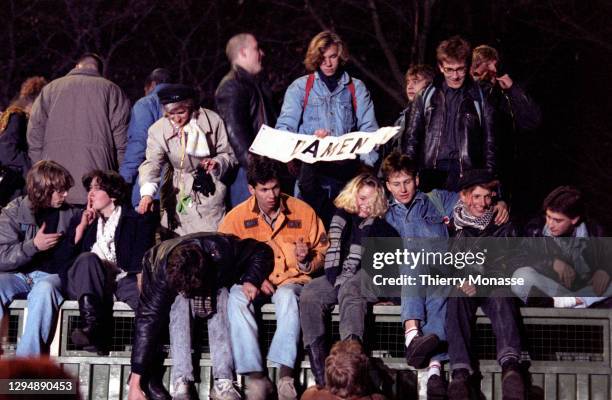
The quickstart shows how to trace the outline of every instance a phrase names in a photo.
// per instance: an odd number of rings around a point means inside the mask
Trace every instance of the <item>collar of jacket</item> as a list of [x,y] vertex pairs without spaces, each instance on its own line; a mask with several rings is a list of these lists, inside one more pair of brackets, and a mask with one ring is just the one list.
[[[349,74],[345,71],[344,71],[340,77],[338,81],[338,85],[334,91],[330,94],[334,94],[342,90],[351,82],[351,78]],[[315,81],[319,80],[321,86],[325,87],[326,90],[328,90],[327,86],[322,80],[319,75],[319,70],[314,73],[315,77]],[[316,85],[316,83],[313,87],[313,90]]]
[[78,75],[83,75],[95,77],[102,77],[100,73],[96,70],[89,68],[78,68],[74,67],[67,75],[67,76]]
[[[248,200],[248,209],[254,214],[253,217],[256,218],[260,215],[260,210],[256,202],[256,198],[253,194]],[[292,214],[287,205],[287,200],[289,196],[281,192],[280,199],[280,211],[286,215]]]
[[409,210],[418,202],[422,202],[424,201],[424,197],[427,196],[427,195],[419,191],[417,191],[411,202],[407,205],[403,204],[398,201],[391,195],[389,197],[389,207],[395,207],[406,208],[404,209]]
[[[464,96],[468,97],[474,100],[480,101],[481,99],[479,92],[480,89],[477,83],[468,75],[466,75],[464,82],[462,86],[464,94]],[[436,89],[443,92],[443,86],[445,81],[443,75],[437,75],[434,79],[433,84]]]
[[169,83],[158,83],[147,96],[151,96],[155,95],[156,96],[159,91],[165,87],[169,85]]
[[[198,125],[206,135],[210,134],[212,131],[212,127],[206,111],[201,107],[194,111],[192,117],[190,118],[195,119]],[[169,140],[174,137],[179,137],[179,130],[175,130],[167,117],[163,117],[165,123],[169,129],[164,129],[163,136],[165,140]],[[203,115],[205,118],[206,122],[200,120]]]
[[[23,196],[21,201],[18,204],[16,219],[17,224],[30,225],[36,225],[36,222],[31,202],[27,196]],[[68,227],[68,220],[66,220],[67,215],[61,211],[68,210],[70,206],[68,204],[64,203],[60,208],[59,220],[58,224],[58,228],[64,226]]]
[[237,79],[246,80],[250,81],[255,82],[258,80],[259,74],[252,74],[247,71],[243,68],[237,65],[233,65],[232,68]]

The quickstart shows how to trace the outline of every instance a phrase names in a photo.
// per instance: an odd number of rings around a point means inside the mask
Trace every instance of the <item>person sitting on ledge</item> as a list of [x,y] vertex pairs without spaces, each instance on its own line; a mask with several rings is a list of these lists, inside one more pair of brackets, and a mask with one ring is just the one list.
[[31,356],[47,352],[54,331],[59,305],[63,300],[60,277],[73,261],[74,249],[70,237],[79,221],[81,211],[66,204],[66,197],[74,182],[70,174],[64,167],[53,161],[41,160],[34,165],[27,175],[26,182],[27,195],[19,197],[10,202],[0,213],[0,323],[7,308],[13,299],[27,296],[28,308],[24,331],[16,350],[17,356]]
[[74,329],[71,335],[72,342],[78,347],[88,351],[105,353],[105,338],[109,337],[102,322],[112,312],[113,292],[119,301],[125,302],[135,311],[137,307],[139,294],[138,283],[142,267],[141,264],[144,253],[154,245],[157,220],[152,212],[141,216],[132,209],[129,202],[129,187],[122,177],[114,171],[106,171],[94,170],[83,177],[82,182],[88,193],[87,209],[83,212],[80,224],[76,227],[75,240],[79,254],[74,263],[68,270],[62,283],[69,298],[79,301],[80,327]]

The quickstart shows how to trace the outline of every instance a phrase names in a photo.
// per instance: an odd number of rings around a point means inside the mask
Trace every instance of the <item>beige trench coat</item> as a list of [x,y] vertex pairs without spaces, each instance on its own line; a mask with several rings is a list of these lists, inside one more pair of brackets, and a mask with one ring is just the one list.
[[[173,130],[169,120],[165,116],[149,127],[145,160],[139,168],[139,181],[142,196],[151,182],[157,187],[161,184],[162,225],[182,236],[190,233],[216,230],[226,211],[225,206],[226,186],[221,180],[238,162],[228,141],[225,125],[220,116],[211,110],[200,108],[195,115],[198,125],[206,135],[212,159],[217,161],[218,167],[212,175],[216,188],[215,193],[207,197],[197,192],[192,191],[193,174],[202,158],[186,154],[181,168],[181,147],[179,134]],[[186,208],[184,213],[177,213],[176,206],[179,200],[179,189],[182,185],[184,195],[191,196],[191,206]],[[163,168],[168,163],[170,167],[165,177],[161,176]]]

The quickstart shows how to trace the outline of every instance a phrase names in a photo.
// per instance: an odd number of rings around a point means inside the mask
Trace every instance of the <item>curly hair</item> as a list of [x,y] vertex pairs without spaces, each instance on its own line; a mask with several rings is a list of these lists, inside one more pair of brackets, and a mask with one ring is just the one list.
[[368,390],[368,379],[367,368],[368,358],[364,353],[361,344],[355,340],[338,341],[332,348],[329,355],[325,361],[325,366],[326,388],[333,394],[341,398],[357,397],[366,395]]
[[248,184],[255,188],[257,184],[265,184],[270,181],[275,179],[280,182],[282,173],[281,172],[281,165],[278,161],[265,157],[253,155],[249,155],[249,163],[247,171],[247,180]]
[[34,76],[28,78],[22,83],[19,94],[19,99],[24,99],[30,102],[33,102],[48,82],[44,77],[40,76]]
[[210,281],[207,272],[210,264],[208,258],[199,244],[191,242],[178,244],[168,255],[166,270],[167,280],[171,288],[183,294],[187,297],[193,297],[197,295],[204,295],[208,293]]
[[433,81],[435,76],[435,72],[433,68],[429,65],[425,64],[414,64],[416,65],[411,65],[405,74],[405,81],[408,81],[409,78],[413,76],[420,76],[429,82]]
[[52,196],[54,192],[61,192],[68,191],[74,184],[74,180],[68,171],[62,166],[54,161],[46,160],[41,160],[33,165],[26,178],[26,186],[27,196],[31,203],[34,211],[44,208],[49,207]]
[[352,214],[357,214],[358,212],[356,201],[357,197],[357,194],[362,187],[367,186],[373,187],[376,193],[374,201],[372,203],[372,217],[381,217],[386,213],[388,206],[388,202],[385,196],[385,191],[380,181],[373,175],[369,173],[362,173],[349,181],[334,201],[334,205]]
[[86,191],[90,191],[90,186],[93,180],[96,179],[100,189],[107,193],[108,197],[116,199],[113,202],[115,206],[118,206],[127,204],[129,199],[129,186],[125,181],[123,177],[116,172],[111,170],[108,171],[94,170],[82,177],[82,183]]
[[444,61],[448,62],[451,60],[458,62],[465,62],[467,65],[470,54],[470,44],[464,39],[457,35],[456,35],[440,43],[437,48],[436,52],[436,56],[439,63]]
[[586,211],[585,203],[581,191],[575,187],[567,185],[569,186],[559,186],[547,195],[543,202],[543,211],[550,210],[550,211],[560,213],[572,219],[577,217],[584,218]]
[[340,65],[344,65],[349,59],[349,54],[347,46],[341,38],[335,33],[328,31],[323,31],[318,34],[310,41],[304,61],[304,64],[308,72],[314,72],[319,68],[323,60],[323,53],[333,45],[338,46],[338,52]]

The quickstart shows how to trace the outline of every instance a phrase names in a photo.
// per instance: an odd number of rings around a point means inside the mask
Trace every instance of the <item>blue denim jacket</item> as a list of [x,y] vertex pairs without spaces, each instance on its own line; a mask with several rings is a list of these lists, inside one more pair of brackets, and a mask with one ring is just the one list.
[[[318,129],[326,129],[334,136],[339,136],[353,131],[372,132],[379,128],[375,117],[374,108],[369,92],[362,81],[351,77],[344,71],[335,90],[332,93],[320,78],[317,71],[312,89],[309,95],[307,106],[302,115],[306,83],[308,79],[308,75],[303,76],[294,81],[286,91],[281,112],[275,128],[292,132],[306,134],[312,134]],[[355,94],[357,105],[357,109],[353,111],[352,98],[348,85],[352,79],[355,89]],[[377,154],[360,155],[363,161],[372,166],[376,160]]]
[[[125,179],[128,184],[133,184],[132,203],[134,207],[138,206],[140,199],[140,189],[138,181],[138,169],[140,165],[145,159],[146,145],[148,134],[148,128],[155,122],[163,116],[163,109],[157,94],[167,84],[157,84],[151,93],[137,101],[132,108],[128,130],[128,141],[124,159],[119,169],[120,175]],[[155,198],[159,198],[157,194]]]
[[427,194],[421,192],[417,192],[412,202],[407,206],[398,202],[394,198],[390,203],[389,208],[385,216],[386,221],[395,228],[403,238],[417,237],[421,238],[434,237],[447,237],[449,236],[444,217],[452,217],[453,208],[459,197],[457,193],[443,190],[435,190],[430,194],[440,200],[440,203],[444,211],[443,215],[432,201]]

